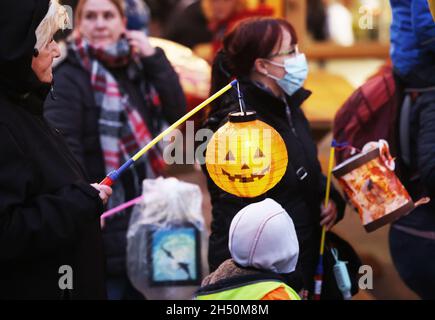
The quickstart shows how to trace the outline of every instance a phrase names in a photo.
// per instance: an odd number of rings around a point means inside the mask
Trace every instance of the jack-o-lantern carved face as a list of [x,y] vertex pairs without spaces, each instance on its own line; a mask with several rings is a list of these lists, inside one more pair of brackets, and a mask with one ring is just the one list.
[[211,139],[207,148],[206,157],[206,167],[212,179],[219,187],[228,192],[240,197],[255,197],[264,193],[278,183],[284,174],[287,166],[287,151],[284,142],[279,134],[271,127],[262,121],[256,120],[238,123],[228,122],[217,131]]

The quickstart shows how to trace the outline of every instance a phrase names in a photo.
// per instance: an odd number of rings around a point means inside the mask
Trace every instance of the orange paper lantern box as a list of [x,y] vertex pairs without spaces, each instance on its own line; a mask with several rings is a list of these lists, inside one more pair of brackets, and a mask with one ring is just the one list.
[[409,213],[415,206],[410,196],[394,172],[394,162],[389,152],[388,145],[384,140],[377,143],[370,143],[370,148],[364,148],[362,153],[353,156],[334,168],[333,173],[340,183],[353,206],[357,209],[361,220],[367,232],[371,232],[383,226],[396,220],[400,217]]

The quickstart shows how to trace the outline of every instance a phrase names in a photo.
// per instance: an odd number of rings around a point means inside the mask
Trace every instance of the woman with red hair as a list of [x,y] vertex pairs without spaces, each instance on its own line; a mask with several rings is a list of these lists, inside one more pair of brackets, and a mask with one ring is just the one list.
[[[288,166],[285,174],[279,183],[265,194],[255,198],[239,198],[218,188],[208,176],[208,188],[211,196],[212,208],[212,220],[209,247],[209,262],[211,271],[215,270],[222,262],[230,257],[228,246],[228,232],[231,220],[238,211],[248,204],[260,201],[266,197],[271,198],[283,206],[294,221],[300,247],[300,253],[297,271],[302,273],[306,289],[312,292],[314,275],[318,257],[321,229],[323,225],[329,229],[344,215],[344,202],[334,189],[331,194],[332,200],[326,209],[321,203],[324,196],[326,183],[319,164],[316,145],[311,136],[309,124],[301,108],[301,104],[312,94],[302,87],[308,72],[305,55],[298,51],[297,36],[293,27],[286,20],[267,18],[251,18],[241,22],[224,38],[222,49],[215,58],[212,71],[212,91],[216,91],[235,77],[239,80],[240,86],[247,108],[255,111],[258,118],[271,126],[280,133],[286,145],[288,156]],[[238,110],[237,92],[223,96],[213,104],[204,126],[215,131],[225,123],[229,112]],[[325,290],[329,297],[340,298],[340,294],[334,295]]]

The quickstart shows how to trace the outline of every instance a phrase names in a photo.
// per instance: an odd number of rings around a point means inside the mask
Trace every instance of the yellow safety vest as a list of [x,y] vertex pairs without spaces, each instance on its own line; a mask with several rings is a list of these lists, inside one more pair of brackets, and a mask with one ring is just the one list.
[[272,291],[279,288],[279,287],[283,287],[290,298],[290,300],[301,300],[298,294],[290,287],[283,282],[270,280],[263,281],[259,281],[254,283],[242,284],[238,287],[224,288],[220,290],[202,294],[197,295],[195,299],[200,300],[260,300],[266,295]]

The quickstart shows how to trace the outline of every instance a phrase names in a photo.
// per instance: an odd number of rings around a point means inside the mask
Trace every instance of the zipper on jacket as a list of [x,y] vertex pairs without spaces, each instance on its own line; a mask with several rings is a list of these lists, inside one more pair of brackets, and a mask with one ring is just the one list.
[[284,100],[287,119],[291,129],[294,135],[298,138],[298,134],[297,133],[292,119],[292,115],[290,107],[285,100]]
[[[296,128],[294,124],[291,109],[286,100],[282,99],[285,105],[285,109],[288,122],[292,132],[296,139],[296,144],[297,142],[300,146],[302,154],[303,153],[305,161],[309,163],[308,159],[306,155],[306,151],[304,147],[304,144],[296,130]],[[297,178],[301,181],[305,179],[306,177],[310,175],[310,174],[304,166],[302,166],[298,168],[294,168],[296,169],[295,174]]]

